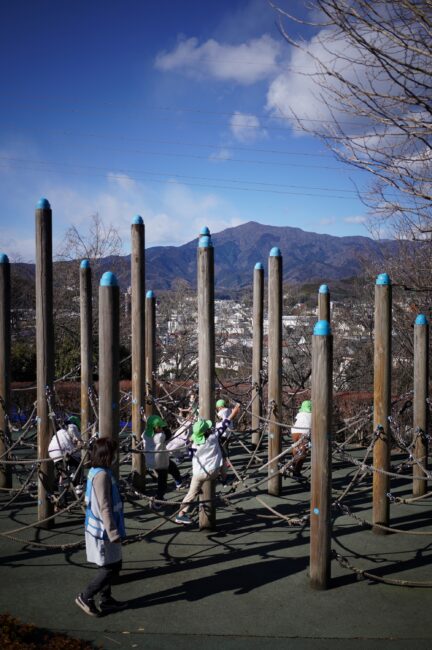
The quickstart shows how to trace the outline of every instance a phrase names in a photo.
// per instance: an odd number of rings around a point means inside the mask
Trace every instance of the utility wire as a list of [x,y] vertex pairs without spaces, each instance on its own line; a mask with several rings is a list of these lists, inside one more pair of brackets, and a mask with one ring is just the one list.
[[[63,163],[53,163],[42,161],[28,161],[24,159],[13,159],[5,157],[0,157],[0,165],[5,169],[10,169],[8,162],[17,162],[24,163],[28,167],[22,167],[14,168],[15,171],[31,171],[49,173],[65,173],[74,175],[97,176],[106,178],[108,173],[110,178],[123,180],[126,178],[132,180],[140,180],[143,178],[136,174],[148,174],[151,176],[161,175],[154,172],[142,172],[138,171],[132,175],[129,171],[126,175],[125,171],[113,172],[107,168],[103,168]],[[214,189],[222,189],[235,190],[249,192],[255,192],[315,197],[316,198],[327,198],[351,200],[351,196],[326,195],[322,194],[282,190],[267,189],[254,187],[240,187],[237,185],[225,185],[205,183],[198,183],[182,181],[182,184],[187,186],[204,187]],[[146,182],[158,183],[179,184],[179,181],[172,178],[161,179],[153,178],[145,178]],[[49,165],[53,166],[54,164],[58,166],[65,166],[67,169],[49,169]],[[232,181],[224,179],[219,182],[236,182],[240,183],[244,181]],[[45,165],[42,167],[34,167],[35,164]],[[78,171],[68,168],[70,167],[77,167]],[[2,166],[1,160],[5,161]],[[247,184],[248,180],[243,182]],[[176,176],[172,174],[168,176]]]

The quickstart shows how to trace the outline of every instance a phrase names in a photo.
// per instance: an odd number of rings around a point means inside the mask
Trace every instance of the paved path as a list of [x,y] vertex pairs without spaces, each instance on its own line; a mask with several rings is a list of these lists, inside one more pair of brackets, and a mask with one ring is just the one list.
[[[158,650],[232,649],[259,650],[300,649],[385,648],[421,650],[432,647],[432,589],[406,588],[360,580],[333,560],[331,589],[322,592],[310,590],[307,573],[309,530],[289,529],[283,522],[256,517],[268,513],[253,499],[240,504],[247,512],[218,510],[218,529],[212,534],[183,528],[169,522],[142,541],[124,547],[124,570],[113,594],[119,599],[129,601],[129,608],[124,612],[96,619],[86,616],[74,603],[75,596],[94,573],[82,549],[65,552],[35,549],[24,544],[0,538],[2,561],[0,572],[0,611],[7,611],[24,621],[98,642],[104,648],[142,648]],[[348,517],[340,517],[335,520],[332,547],[356,565],[381,575],[402,579],[432,581],[432,536],[375,535]],[[393,525],[420,531],[432,531],[430,504],[410,506],[392,506]],[[70,542],[82,539],[82,516],[77,514],[58,518],[54,531],[38,533],[36,537],[49,543]],[[286,514],[294,514],[307,497],[301,485],[286,480],[281,499],[263,498]],[[129,533],[152,529],[159,520],[141,500],[127,507]],[[18,505],[0,513],[0,533],[35,520],[36,507]],[[368,498],[360,489],[348,502],[363,516],[370,517]],[[36,538],[25,530],[20,536],[25,539]],[[405,488],[401,486],[398,492],[408,495],[409,484]]]

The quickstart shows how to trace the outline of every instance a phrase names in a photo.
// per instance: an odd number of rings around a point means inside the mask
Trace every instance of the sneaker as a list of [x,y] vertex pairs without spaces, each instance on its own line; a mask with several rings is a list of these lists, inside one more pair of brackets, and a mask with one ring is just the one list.
[[93,599],[86,599],[81,592],[76,598],[75,602],[86,614],[97,617],[100,613],[99,609],[96,606]]
[[[164,506],[164,504],[162,503],[158,503],[154,501],[153,500],[150,504],[151,509],[155,511],[157,511],[161,510]],[[163,501],[163,499],[157,499],[157,501]]]
[[176,483],[176,488],[175,486],[176,491],[180,491],[187,490],[189,486],[186,483],[182,482],[178,482],[180,483]]
[[102,614],[114,613],[126,609],[128,606],[128,602],[124,601],[118,601],[112,597],[110,597],[100,602],[99,607]]
[[186,525],[190,525],[193,523],[192,521],[187,515],[183,514],[184,515],[178,514],[175,518],[175,523],[180,524]]

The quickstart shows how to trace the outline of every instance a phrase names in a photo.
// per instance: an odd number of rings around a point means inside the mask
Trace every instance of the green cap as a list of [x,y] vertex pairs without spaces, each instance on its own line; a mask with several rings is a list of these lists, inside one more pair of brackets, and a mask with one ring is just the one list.
[[72,424],[76,425],[80,430],[80,418],[76,416],[72,415],[67,418],[65,423],[68,424]]
[[225,400],[221,399],[218,399],[216,403],[216,408],[221,408],[226,406]]
[[310,413],[312,412],[312,405],[310,400],[306,400],[304,401],[303,401],[300,407],[299,412],[303,412]]
[[145,434],[146,436],[151,437],[153,436],[155,432],[154,430],[156,427],[163,428],[167,426],[167,423],[160,416],[156,415],[151,415],[147,420]]
[[192,439],[195,444],[200,445],[204,443],[206,438],[204,434],[212,427],[212,421],[199,418],[194,424],[192,430],[193,431],[192,435]]

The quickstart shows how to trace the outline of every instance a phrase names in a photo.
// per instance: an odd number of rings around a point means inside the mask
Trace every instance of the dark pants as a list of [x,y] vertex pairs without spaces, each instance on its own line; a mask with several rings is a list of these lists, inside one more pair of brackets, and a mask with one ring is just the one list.
[[167,484],[168,474],[172,475],[177,484],[182,481],[180,472],[176,464],[170,459],[168,469],[156,469],[157,477],[157,492],[156,499],[163,499],[167,488]]
[[102,603],[111,597],[111,586],[114,578],[118,576],[122,567],[122,560],[118,561],[118,562],[101,566],[99,568],[94,579],[89,583],[83,592],[84,599],[93,599],[96,594],[100,593]]
[[[72,482],[74,486],[75,486],[81,483],[83,478],[83,467],[81,461],[81,457],[77,456],[71,456],[67,459],[66,464],[69,474],[70,475],[75,474]],[[78,467],[81,469],[77,472]]]

